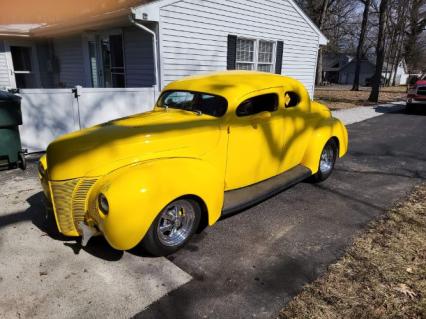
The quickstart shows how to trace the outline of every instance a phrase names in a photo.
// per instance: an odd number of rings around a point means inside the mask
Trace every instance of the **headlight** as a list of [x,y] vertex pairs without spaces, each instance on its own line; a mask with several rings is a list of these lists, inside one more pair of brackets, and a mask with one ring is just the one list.
[[106,216],[109,212],[109,206],[108,201],[105,195],[101,193],[98,196],[98,202],[99,208]]

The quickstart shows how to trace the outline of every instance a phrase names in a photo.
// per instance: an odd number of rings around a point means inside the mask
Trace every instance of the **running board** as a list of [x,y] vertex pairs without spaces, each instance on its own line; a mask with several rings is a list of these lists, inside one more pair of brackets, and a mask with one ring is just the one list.
[[234,190],[226,191],[224,195],[224,204],[221,215],[224,216],[232,214],[250,207],[273,196],[294,185],[304,180],[313,174],[310,170],[302,165],[298,165],[290,170],[261,182],[245,187]]

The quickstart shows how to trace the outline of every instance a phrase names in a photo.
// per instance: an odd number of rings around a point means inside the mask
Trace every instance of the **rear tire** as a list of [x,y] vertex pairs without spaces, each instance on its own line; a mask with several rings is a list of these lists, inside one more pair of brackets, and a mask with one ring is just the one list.
[[318,183],[324,181],[331,175],[334,168],[335,162],[337,158],[338,151],[338,147],[336,142],[334,139],[330,139],[324,147],[320,157],[319,165],[317,173],[311,176],[311,182]]
[[171,254],[184,247],[198,228],[201,218],[201,209],[199,204],[195,201],[191,199],[177,199],[168,204],[158,215],[150,227],[147,233],[141,243],[142,248],[152,255],[155,256],[166,256]]

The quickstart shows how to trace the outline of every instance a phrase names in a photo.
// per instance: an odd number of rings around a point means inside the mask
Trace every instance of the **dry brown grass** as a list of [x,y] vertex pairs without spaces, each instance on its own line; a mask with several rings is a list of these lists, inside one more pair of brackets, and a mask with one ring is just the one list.
[[[369,102],[368,98],[370,94],[371,88],[365,87],[360,88],[360,91],[352,91],[350,86],[335,85],[335,86],[316,87],[315,92],[315,100],[326,105],[332,110],[350,108],[358,106],[366,106],[373,105],[376,103]],[[405,100],[406,96],[406,86],[399,86],[397,87],[387,87],[381,88],[379,99],[379,104],[381,104],[389,102]]]
[[386,217],[372,223],[371,227],[355,241],[353,245],[341,260],[329,267],[328,273],[313,283],[309,285],[281,311],[280,318],[320,318],[324,319],[341,318],[426,318],[426,182],[415,189],[409,197],[391,209]]

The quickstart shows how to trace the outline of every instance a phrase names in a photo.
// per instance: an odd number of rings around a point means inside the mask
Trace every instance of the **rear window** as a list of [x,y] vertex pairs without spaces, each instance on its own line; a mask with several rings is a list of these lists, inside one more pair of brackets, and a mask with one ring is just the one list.
[[205,114],[216,117],[221,117],[226,113],[228,104],[227,100],[223,97],[216,95],[209,94],[200,92],[184,91],[167,91],[161,95],[157,104],[159,107],[179,109],[196,113]]
[[239,105],[236,111],[237,116],[241,117],[248,116],[260,113],[264,111],[273,112],[277,110],[278,106],[278,95],[274,93],[266,94],[253,97],[246,100]]

